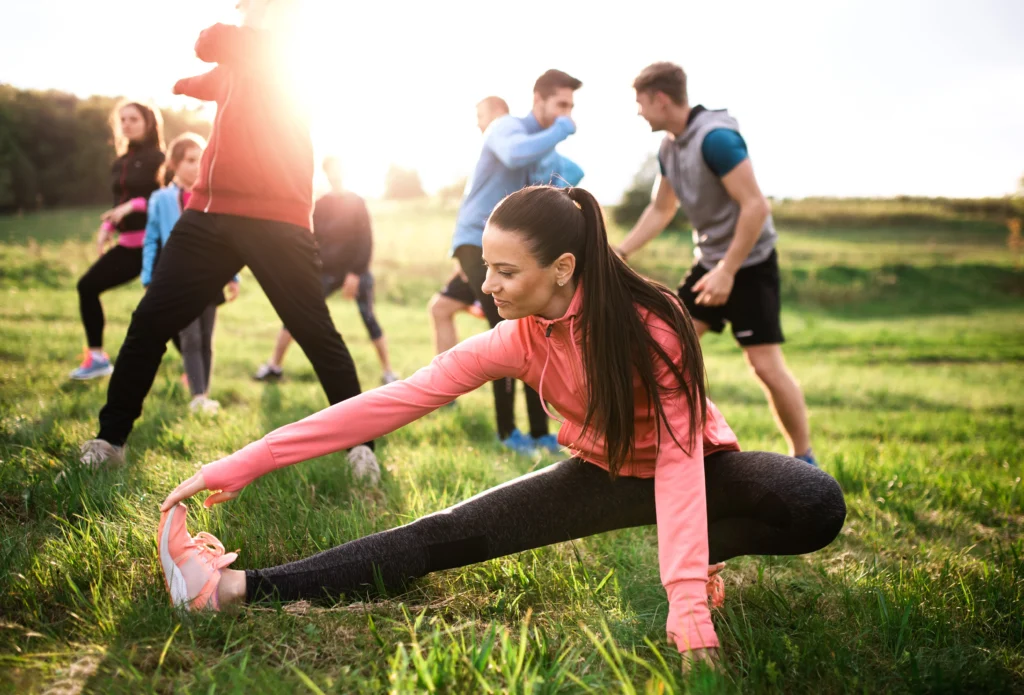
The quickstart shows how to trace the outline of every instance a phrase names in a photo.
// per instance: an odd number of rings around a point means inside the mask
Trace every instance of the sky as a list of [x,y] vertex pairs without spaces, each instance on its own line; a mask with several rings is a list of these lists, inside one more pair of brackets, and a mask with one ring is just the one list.
[[[335,154],[343,159],[348,187],[366,196],[379,196],[389,163],[416,168],[430,192],[470,173],[480,149],[480,134],[475,125],[475,103],[491,93],[505,98],[516,115],[531,108],[533,82],[546,68],[562,69],[584,81],[573,112],[579,131],[558,148],[585,169],[583,184],[605,202],[614,203],[661,140],[637,114],[631,81],[646,64],[663,59],[681,64],[688,74],[690,103],[727,109],[739,120],[762,191],[771,196],[999,196],[1013,191],[1024,170],[1024,2],[1017,0],[863,0],[747,2],[734,0],[559,3],[547,6],[455,0],[355,3],[344,0],[308,0],[302,41],[310,57],[308,78],[315,86],[313,137],[318,155]],[[0,44],[0,80],[19,87],[147,98],[167,107],[198,104],[169,93],[177,78],[206,70],[191,50],[198,32],[213,21],[235,21],[234,0],[177,0],[167,3],[120,0],[35,0],[4,7],[5,39]]]

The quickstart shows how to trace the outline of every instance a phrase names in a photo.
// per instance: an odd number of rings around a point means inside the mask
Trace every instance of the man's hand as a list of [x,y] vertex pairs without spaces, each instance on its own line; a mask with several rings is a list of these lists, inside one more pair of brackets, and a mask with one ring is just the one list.
[[698,295],[695,300],[695,304],[709,306],[720,306],[726,303],[731,293],[734,283],[734,274],[720,263],[696,282],[693,288],[694,293]]

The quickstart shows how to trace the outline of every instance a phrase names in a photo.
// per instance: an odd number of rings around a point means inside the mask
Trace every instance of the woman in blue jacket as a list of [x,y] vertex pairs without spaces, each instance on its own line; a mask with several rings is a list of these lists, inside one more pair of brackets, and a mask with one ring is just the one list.
[[[192,187],[198,177],[201,155],[207,143],[202,137],[192,133],[186,133],[175,139],[169,147],[167,173],[174,177],[169,185],[153,193],[148,203],[148,218],[143,249],[143,264],[140,278],[144,287],[149,285],[161,251],[167,243],[173,228],[190,198]],[[194,412],[215,413],[219,410],[219,403],[209,398],[209,392],[212,362],[212,341],[218,303],[223,303],[223,299],[212,304],[179,334],[185,372],[192,397],[190,407]],[[233,301],[238,295],[238,276],[227,285],[226,301]]]

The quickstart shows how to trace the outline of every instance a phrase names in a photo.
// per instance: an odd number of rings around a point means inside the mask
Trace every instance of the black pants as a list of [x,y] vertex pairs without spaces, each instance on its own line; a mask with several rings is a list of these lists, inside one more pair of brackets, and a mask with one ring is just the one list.
[[[374,586],[378,577],[386,588],[401,588],[405,581],[436,571],[457,567],[607,531],[656,524],[654,480],[623,477],[612,480],[604,469],[572,458],[500,485],[446,510],[425,516],[415,522],[358,539],[299,561],[264,570],[246,570],[246,593],[248,602],[275,596],[284,601],[335,597]],[[829,544],[841,530],[847,509],[838,483],[826,473],[797,459],[766,452],[719,452],[705,458],[709,547],[709,564],[744,555],[793,555],[813,552]]]
[[176,224],[157,265],[150,286],[135,311],[108,387],[107,403],[101,411],[99,438],[119,446],[124,443],[141,411],[168,342],[219,298],[222,288],[245,266],[249,267],[279,315],[310,360],[331,405],[361,393],[354,361],[332,321],[320,285],[320,261],[312,234],[304,228],[286,223],[186,210]]
[[92,348],[103,348],[103,336],[105,324],[104,312],[99,297],[105,291],[127,283],[139,276],[142,268],[142,248],[128,248],[117,245],[102,255],[86,272],[80,279],[77,285],[82,320],[86,333],[88,346]]
[[[464,273],[492,328],[502,321],[492,297],[484,293],[482,287],[487,273],[483,263],[481,246],[461,245],[455,251],[455,255]],[[515,391],[515,380],[507,378],[493,382],[496,415],[498,435],[501,440],[507,438],[516,427],[514,411]],[[535,390],[524,383],[531,437],[540,437],[548,434],[548,419],[539,396]]]

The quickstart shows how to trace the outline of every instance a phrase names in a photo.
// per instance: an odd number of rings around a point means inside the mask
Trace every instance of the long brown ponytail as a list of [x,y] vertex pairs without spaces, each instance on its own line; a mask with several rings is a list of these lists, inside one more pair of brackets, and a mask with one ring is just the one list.
[[[583,427],[585,433],[597,431],[605,436],[609,469],[614,477],[635,452],[634,374],[639,376],[658,426],[666,422],[663,398],[683,398],[691,415],[685,446],[668,424],[667,430],[675,443],[689,451],[694,445],[706,419],[705,372],[699,340],[691,319],[669,288],[641,277],[616,255],[609,244],[603,215],[597,200],[585,189],[532,186],[509,195],[493,212],[488,223],[523,236],[541,267],[549,266],[566,251],[576,257],[575,281],[582,283],[583,298],[581,323],[584,367],[587,379],[587,409]],[[641,309],[664,321],[678,335],[682,356],[678,364],[651,334],[640,314]],[[678,386],[658,383],[656,360],[667,366]]]

